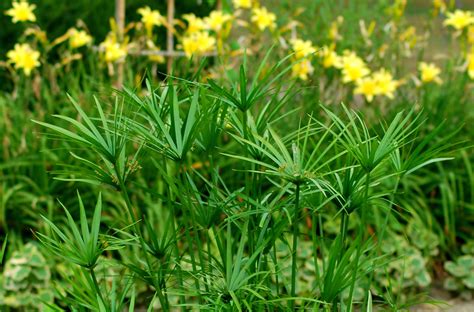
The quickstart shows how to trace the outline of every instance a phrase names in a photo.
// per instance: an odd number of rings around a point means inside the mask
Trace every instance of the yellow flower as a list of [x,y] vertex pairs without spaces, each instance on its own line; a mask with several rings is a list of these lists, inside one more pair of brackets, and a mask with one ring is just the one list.
[[474,25],[472,25],[468,27],[467,36],[467,40],[469,44],[474,45]]
[[365,96],[368,102],[372,102],[373,98],[377,95],[379,90],[377,82],[374,78],[368,77],[364,78],[363,78],[356,81],[356,87],[354,91],[354,94],[361,94]]
[[447,7],[445,1],[446,0],[433,0],[434,13],[437,15],[439,11],[440,12],[444,13],[446,11]]
[[151,62],[157,63],[161,64],[165,62],[165,59],[163,55],[153,54],[154,55],[149,55],[148,58]]
[[373,73],[373,79],[375,82],[377,87],[376,94],[378,95],[382,95],[386,96],[391,99],[395,98],[394,97],[394,93],[399,85],[399,82],[396,80],[394,80],[392,74],[382,68],[378,71]]
[[440,68],[435,65],[436,64],[430,63],[420,62],[418,68],[421,74],[421,81],[425,83],[434,82],[440,84],[442,81],[439,76],[441,72]]
[[274,14],[270,12],[264,7],[260,8],[254,8],[252,11],[251,21],[262,31],[266,29],[267,28],[273,29],[277,26],[275,22],[276,18],[275,14]]
[[392,99],[394,98],[394,93],[399,85],[399,82],[393,79],[393,76],[389,72],[382,68],[378,71],[373,73],[373,75],[369,77],[362,78],[356,81],[356,87],[354,91],[355,94],[361,94],[365,96],[368,102],[372,102],[375,96],[382,95]]
[[468,11],[456,10],[454,13],[450,12],[447,13],[447,18],[444,22],[445,27],[446,26],[451,26],[455,28],[456,30],[460,30],[474,23],[474,17],[470,11]]
[[202,54],[213,50],[216,44],[216,39],[208,34],[207,32],[196,32],[184,37],[183,38],[182,43],[183,49],[187,57],[190,58],[194,54]]
[[474,50],[470,52],[467,57],[468,64],[467,69],[468,74],[471,79],[474,79]]
[[74,49],[74,48],[78,48],[88,44],[92,42],[92,38],[86,31],[82,30],[78,30],[74,28],[73,28],[69,30],[69,36],[70,34],[69,41],[70,47]]
[[314,71],[314,69],[310,61],[311,60],[305,60],[299,61],[292,66],[292,76],[298,78],[302,80],[306,80],[308,79],[308,75],[312,74]]
[[339,68],[341,67],[341,63],[342,61],[340,56],[332,49],[326,46],[325,45],[322,49],[321,55],[323,59],[323,67],[326,68],[335,67]]
[[341,40],[342,38],[339,33],[339,26],[344,22],[344,18],[342,16],[338,16],[336,20],[332,22],[330,27],[328,31],[328,36],[330,40],[335,41]]
[[342,69],[343,83],[354,82],[370,74],[370,71],[364,61],[353,52],[351,51],[345,51],[342,60],[341,65]]
[[216,32],[220,32],[227,22],[229,22],[232,18],[233,17],[229,14],[225,14],[221,11],[212,11],[209,16],[204,19],[204,22],[208,28]]
[[236,9],[240,8],[244,8],[246,9],[251,8],[252,2],[251,0],[233,0],[233,4]]
[[388,13],[392,15],[393,15],[394,18],[400,18],[404,13],[406,8],[407,2],[407,0],[395,0],[392,6],[388,8]]
[[31,5],[27,2],[22,0],[23,1],[18,2],[16,1],[12,3],[13,8],[10,9],[6,11],[6,15],[8,15],[12,17],[12,19],[13,23],[29,21],[34,22],[36,21],[36,17],[33,12],[36,7],[36,5],[32,4]]
[[417,43],[418,39],[416,32],[416,28],[413,26],[411,26],[409,27],[399,35],[399,38],[400,42],[404,42],[408,44],[410,47],[411,48],[415,47],[416,43]]
[[289,43],[291,43],[293,51],[295,52],[294,57],[297,59],[306,58],[304,57],[312,56],[316,51],[312,44],[309,40],[305,41],[300,39],[294,39]]
[[206,29],[206,25],[202,19],[197,17],[193,14],[183,14],[183,19],[187,21],[188,25],[186,31],[189,34],[201,31],[205,29]]
[[6,56],[9,58],[9,62],[14,64],[15,69],[23,69],[26,76],[30,75],[33,69],[40,66],[39,58],[41,53],[32,49],[29,44],[15,44],[14,49],[9,51]]
[[149,35],[150,35],[154,26],[160,26],[164,24],[165,19],[160,13],[158,10],[151,10],[150,6],[145,6],[145,7],[138,9],[137,12],[142,16],[141,20],[145,26],[146,29]]
[[[151,62],[158,63],[164,63],[165,61],[165,59],[163,55],[157,54],[150,54],[149,56],[148,54],[148,58]],[[160,48],[156,46],[152,40],[148,40],[147,39],[146,44],[147,49],[153,52],[160,52]]]
[[104,58],[106,62],[114,62],[119,60],[125,58],[127,54],[127,50],[126,46],[123,46],[118,43],[113,37],[109,36],[105,41],[101,43],[101,47],[103,48],[104,54]]

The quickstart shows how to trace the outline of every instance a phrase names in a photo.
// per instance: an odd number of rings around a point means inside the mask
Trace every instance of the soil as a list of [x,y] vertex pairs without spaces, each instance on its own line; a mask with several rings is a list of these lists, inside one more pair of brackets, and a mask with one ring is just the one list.
[[437,287],[432,290],[430,294],[433,299],[443,303],[436,305],[429,305],[425,304],[417,306],[409,310],[416,312],[474,312],[474,300],[465,300],[461,298],[453,298],[450,293],[444,290],[440,287]]
[[446,305],[439,306],[427,305],[422,305],[418,307],[411,309],[411,311],[418,312],[442,312],[440,311],[447,312],[474,312],[474,301],[464,301],[460,299],[456,299],[452,300],[446,301]]

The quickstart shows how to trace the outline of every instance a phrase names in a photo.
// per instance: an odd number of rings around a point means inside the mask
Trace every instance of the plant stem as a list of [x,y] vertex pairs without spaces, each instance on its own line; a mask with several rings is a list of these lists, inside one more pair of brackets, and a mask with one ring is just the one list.
[[[341,216],[341,223],[340,227],[341,239],[341,244],[343,250],[345,247],[345,242],[347,234],[348,224],[348,214],[345,212],[347,211],[342,211]],[[342,259],[342,254],[340,256]]]
[[[387,213],[382,226],[380,235],[379,235],[376,248],[379,255],[381,254],[381,244],[383,244],[384,239],[386,231],[388,227],[389,218],[390,218],[396,193],[397,193],[400,181],[400,175],[398,175],[395,182],[394,188],[390,197],[390,201]],[[364,307],[367,301],[368,291],[370,290],[370,286],[374,278],[375,273],[376,261],[374,261],[372,265],[372,271],[369,280],[368,286],[365,290],[366,295],[365,296],[364,303]]]
[[[370,183],[370,171],[366,173],[365,189],[364,200],[364,205],[360,208],[362,209],[361,214],[359,229],[361,241],[361,244],[365,237],[365,216],[366,218],[365,209],[369,209],[369,204],[368,199]],[[362,250],[362,246],[357,247],[357,252],[355,261],[356,261],[354,268],[350,290],[349,295],[348,311],[351,312],[353,308],[352,307],[352,302],[355,285],[357,278],[357,274],[359,267],[359,261],[361,254]]]
[[[249,218],[248,238],[249,254],[253,254],[255,249],[254,235],[255,227],[254,215],[250,213]],[[250,179],[249,172],[245,170],[244,176],[246,196],[250,199],[253,192],[250,188],[255,187],[251,185],[252,180]],[[247,128],[248,120],[247,109],[242,112],[242,134],[244,139],[248,141],[248,137]],[[256,272],[256,269],[254,265],[250,265],[250,273],[252,274]],[[252,208],[251,204],[247,203],[247,208],[250,212],[251,206]],[[248,156],[249,153],[247,148],[245,148],[245,156]]]
[[94,287],[97,294],[101,300],[104,305],[105,305],[105,302],[100,289],[95,273],[93,268],[89,268],[89,272],[93,281]]
[[[144,253],[145,259],[147,266],[147,270],[151,277],[153,277],[152,270],[151,272],[152,267],[151,263],[144,238],[140,227],[138,222],[138,218],[135,214],[132,204],[127,191],[125,185],[124,181],[119,173],[120,172],[116,172],[118,179],[121,193],[126,203],[127,209],[130,216],[134,225],[134,228],[138,236],[142,249]],[[154,278],[152,278],[153,284],[157,291],[161,294],[161,288],[160,283],[155,282]],[[162,302],[162,296],[159,296],[160,302],[164,307],[167,306],[166,301]],[[141,209],[139,209],[141,216]]]
[[[176,260],[180,259],[178,239],[177,236],[177,230],[176,226],[177,222],[176,208],[174,203],[175,197],[179,196],[174,192],[172,186],[168,183],[168,194],[170,205],[170,213],[169,215],[171,220],[172,230],[175,236],[173,240],[174,244],[174,255]],[[178,284],[180,288],[180,292],[184,290],[183,277],[182,279],[181,263],[176,263],[175,265],[177,273],[177,277]],[[164,169],[170,177],[174,175],[174,173],[170,167],[171,166],[167,166],[167,162],[165,157],[163,157]],[[180,295],[180,304],[184,304],[185,300],[184,295]],[[184,311],[184,305],[181,310]]]
[[[299,207],[300,187],[300,183],[296,184],[295,196],[295,200],[293,224],[293,241],[292,260],[292,264],[291,287],[291,297],[295,298],[296,294],[296,281],[297,259],[298,237],[298,225]],[[290,307],[292,311],[294,307],[294,301],[293,298],[290,302]]]
[[[185,234],[187,241],[188,239],[189,254],[191,261],[192,267],[194,272],[197,272],[196,260],[195,257],[193,240],[195,244],[196,244],[201,268],[203,271],[205,267],[202,255],[202,247],[200,243],[200,239],[195,220],[195,216],[193,212],[193,208],[191,204],[190,205],[191,192],[188,186],[188,182],[186,180],[186,170],[188,166],[185,164],[181,164],[180,181],[182,186],[183,192],[180,197],[183,208],[183,213],[186,212],[188,213],[188,217],[190,221],[190,226],[185,226]],[[199,279],[195,277],[195,285],[200,301],[202,300]],[[194,230],[194,236],[191,237],[190,229]]]
[[[340,235],[340,251],[345,250],[346,246],[346,243],[345,243],[347,235],[348,227],[349,216],[345,210],[343,210],[341,214]],[[336,297],[333,302],[332,305],[332,311],[337,311],[338,302],[338,298]],[[340,263],[343,256],[343,252],[342,251],[339,255],[338,260],[338,264]],[[339,301],[343,302],[342,301],[342,294],[343,293],[339,294]],[[321,239],[323,236],[321,232],[321,234]],[[322,225],[320,224],[320,225],[322,229]],[[323,262],[324,260],[324,255],[323,257]]]

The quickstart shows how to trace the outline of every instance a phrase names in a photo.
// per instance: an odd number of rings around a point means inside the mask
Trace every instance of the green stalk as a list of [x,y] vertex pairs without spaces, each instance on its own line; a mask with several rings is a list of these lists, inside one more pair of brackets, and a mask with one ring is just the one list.
[[247,130],[247,126],[248,120],[247,111],[242,111],[243,114],[242,119],[243,136],[246,141],[248,138]]
[[[191,205],[188,205],[188,201],[190,194],[188,186],[186,179],[186,164],[182,164],[181,169],[180,177],[180,181],[184,191],[184,196],[181,197],[181,201],[183,205],[183,212],[187,212],[190,222],[191,228],[196,231],[195,235],[192,239],[190,232],[190,227],[185,225],[185,233],[189,248],[189,253],[191,260],[192,267],[194,272],[197,272],[196,259],[195,260],[193,241],[197,245],[197,249],[199,254],[201,269],[204,268],[203,264],[203,260],[201,254],[201,247],[199,238],[197,234],[197,229],[193,212]],[[202,300],[202,295],[201,297],[199,278],[194,278],[195,282],[195,286],[198,293],[200,301]]]
[[209,277],[208,275],[207,280],[209,283],[209,279],[212,275],[212,257],[211,242],[209,233],[210,229],[209,227],[206,231],[206,239],[208,263],[208,269]]
[[[298,236],[298,225],[299,207],[300,187],[300,183],[296,184],[295,197],[295,203],[294,210],[295,208],[293,223],[293,240],[292,261],[292,265],[291,286],[291,297],[295,298],[296,294],[296,282],[297,258]],[[290,302],[290,307],[292,311],[294,308],[294,301],[293,298]]]
[[[394,203],[396,193],[398,190],[399,185],[400,181],[400,176],[397,176],[396,182],[394,187],[393,192],[390,197],[390,201],[389,208],[388,212],[384,220],[384,223],[381,232],[379,242],[382,242],[385,235],[386,229],[388,226],[389,217],[390,217],[393,205],[393,201]],[[380,244],[378,244],[378,247],[380,247]]]
[[[360,223],[359,228],[361,238],[365,238],[365,229],[364,225],[365,219],[365,209],[369,208],[368,202],[368,198],[370,182],[370,171],[366,173],[365,189],[364,202],[364,206],[362,207]],[[357,275],[359,263],[360,258],[362,250],[361,245],[360,248],[357,248],[357,251],[352,279],[349,295],[348,310],[350,312],[352,311],[352,301],[355,285],[357,279]]]
[[[255,249],[254,236],[255,225],[254,224],[254,216],[250,213],[249,219],[248,238],[249,254],[253,254]],[[247,112],[245,109],[242,113],[242,121],[243,139],[248,140],[247,126],[248,122],[248,117]],[[245,171],[244,175],[246,195],[250,198],[252,194],[251,187],[254,188],[251,184],[251,180],[249,177],[249,172]],[[255,273],[255,267],[253,264],[250,268],[250,274]],[[248,152],[245,148],[245,156],[248,156]],[[250,204],[246,207],[250,210],[251,208]]]
[[320,290],[322,289],[321,284],[321,273],[320,273],[317,260],[318,260],[317,251],[318,246],[319,244],[316,227],[316,222],[317,222],[315,213],[313,213],[312,216],[311,233],[313,252],[313,259],[315,266],[315,271],[317,283]]
[[[390,197],[390,202],[388,211],[384,220],[384,221],[378,241],[376,248],[377,248],[377,253],[381,255],[381,245],[383,242],[386,230],[388,227],[388,223],[391,213],[393,205],[393,203],[395,199],[395,195],[398,190],[400,180],[400,176],[397,176],[394,188]],[[367,301],[368,291],[370,290],[370,286],[374,278],[375,272],[375,261],[372,266],[372,271],[370,276],[368,285],[368,289],[364,289],[366,294],[365,296],[363,310],[365,307],[365,305]]]
[[[341,213],[340,235],[340,250],[345,250],[346,246],[345,242],[346,240],[348,228],[349,215],[347,214],[345,210]],[[333,301],[331,310],[333,311],[337,311],[337,309],[338,303],[337,305],[338,300],[342,302],[342,294],[340,294],[338,299],[337,297]],[[343,256],[343,255],[342,251],[339,256],[338,262],[340,262]],[[321,239],[323,236],[321,232],[321,234]],[[320,223],[321,228],[322,228],[322,224]],[[324,261],[324,256],[323,259]]]
[[[172,224],[172,230],[174,234],[176,236],[177,231],[176,226],[177,221],[175,207],[174,203],[170,200],[178,195],[174,193],[170,185],[169,184],[168,189],[170,201],[170,219],[172,219],[171,226]],[[182,276],[181,268],[180,264],[177,264],[177,272],[176,276],[180,290],[184,290],[184,286]],[[180,259],[179,252],[178,239],[174,238],[173,243],[174,241],[174,255],[176,259]],[[163,161],[166,172],[170,175],[173,175],[173,173],[168,171],[169,167],[167,166],[167,162],[165,157],[163,157]],[[185,301],[183,296],[181,294],[180,299],[180,304],[184,305]],[[185,311],[183,305],[182,307],[182,311]]]
[[280,294],[280,288],[278,275],[279,269],[279,267],[277,259],[276,244],[276,240],[273,240],[273,248],[272,246],[273,252],[273,257],[275,264],[275,280],[276,294]]
[[[348,214],[344,211],[342,211],[341,216],[341,223],[340,227],[341,239],[341,244],[343,250],[345,247],[345,242],[347,234],[348,224]],[[342,258],[342,253],[341,256]]]
[[[138,219],[134,212],[132,204],[125,186],[124,181],[118,171],[116,173],[120,187],[121,193],[126,203],[127,210],[134,225],[134,229],[138,235],[142,250],[144,251],[145,259],[150,276],[152,276],[152,270],[151,272],[152,267],[148,252],[147,251],[145,240],[138,222]],[[162,306],[167,306],[166,301],[163,297],[162,291],[159,283],[155,283],[155,280],[153,278],[153,282],[158,294],[159,299]],[[141,216],[141,210],[139,207],[138,209]]]
[[[210,275],[211,277],[212,275],[212,258],[211,241],[209,231],[212,226],[213,225],[209,224],[206,229],[205,233],[207,246],[207,252],[208,274],[209,272],[208,281],[209,282]],[[218,182],[215,174],[214,173],[214,169],[217,173],[218,171],[216,165],[215,167],[213,152],[212,152],[208,154],[209,160],[209,174],[211,175],[212,183],[216,188]],[[215,188],[213,187],[211,192],[215,192]]]
[[93,267],[89,268],[89,272],[91,277],[92,278],[95,290],[99,296],[104,305],[105,303],[105,302],[100,289],[95,273]]

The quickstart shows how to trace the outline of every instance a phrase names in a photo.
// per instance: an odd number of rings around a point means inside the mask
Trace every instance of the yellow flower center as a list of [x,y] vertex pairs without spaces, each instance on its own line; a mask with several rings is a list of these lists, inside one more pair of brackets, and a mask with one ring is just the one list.
[[377,96],[378,90],[378,86],[376,81],[372,78],[365,78],[357,81],[357,86],[355,90],[354,91],[355,94],[362,94],[366,97],[367,101],[371,102],[373,99],[376,94]]

